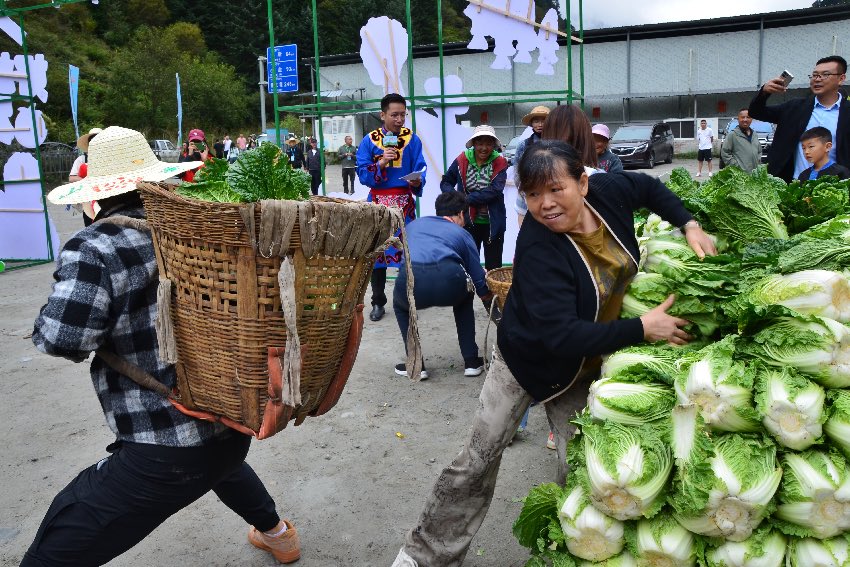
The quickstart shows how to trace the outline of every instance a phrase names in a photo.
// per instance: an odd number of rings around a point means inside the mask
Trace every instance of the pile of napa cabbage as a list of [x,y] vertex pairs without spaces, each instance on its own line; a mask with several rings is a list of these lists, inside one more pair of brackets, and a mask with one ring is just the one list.
[[717,238],[719,256],[699,261],[679,231],[653,214],[644,215],[635,226],[642,253],[638,274],[625,296],[622,317],[638,317],[674,293],[677,297],[671,313],[689,320],[697,341],[683,348],[660,344],[629,347],[605,358],[600,378],[591,385],[585,410],[573,421],[578,431],[567,447],[569,471],[565,487],[549,483],[532,488],[514,525],[514,536],[532,552],[526,567],[662,567],[800,567],[819,566],[850,567],[850,278],[850,182],[831,178],[787,185],[760,169],[750,175],[729,167],[700,185],[683,170],[674,170],[669,184],[704,227]]

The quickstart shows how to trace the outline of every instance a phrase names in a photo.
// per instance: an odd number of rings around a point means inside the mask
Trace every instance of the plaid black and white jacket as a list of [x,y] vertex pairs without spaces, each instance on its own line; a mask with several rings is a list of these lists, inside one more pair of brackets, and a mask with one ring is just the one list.
[[[150,233],[105,222],[92,225],[74,235],[65,245],[58,259],[53,292],[35,322],[33,341],[39,351],[79,362],[86,360],[92,352],[103,347],[149,373],[170,388],[174,386],[176,378],[174,367],[159,360],[155,326],[158,271]],[[170,402],[157,393],[142,387],[109,367],[96,354],[90,365],[91,377],[108,424],[119,440],[123,441],[179,447],[202,445],[225,430],[224,426],[186,416],[174,408]],[[144,209],[122,209],[108,214],[144,218]]]

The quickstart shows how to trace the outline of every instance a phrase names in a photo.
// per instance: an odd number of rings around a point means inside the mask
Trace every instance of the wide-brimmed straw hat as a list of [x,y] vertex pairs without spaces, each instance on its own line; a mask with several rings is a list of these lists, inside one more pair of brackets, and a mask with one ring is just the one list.
[[527,114],[522,118],[522,123],[527,126],[529,126],[534,118],[540,117],[545,118],[549,115],[550,111],[548,107],[540,105],[535,107]]
[[294,134],[290,134],[286,141],[288,143],[297,143],[300,141],[299,140]]
[[469,138],[466,143],[466,147],[470,148],[474,139],[480,137],[489,137],[493,138],[499,147],[501,143],[493,127],[488,125],[480,125],[474,128],[473,134]]
[[92,140],[88,150],[88,169],[87,176],[81,180],[56,187],[46,197],[54,204],[76,204],[112,197],[135,190],[137,183],[142,181],[159,182],[189,170],[200,167],[204,163],[199,161],[176,163],[169,163],[158,161],[143,135],[137,131],[116,126],[112,126],[103,130]]
[[87,152],[89,144],[91,138],[102,132],[102,128],[92,128],[88,133],[83,135],[78,138],[76,146],[83,152]]

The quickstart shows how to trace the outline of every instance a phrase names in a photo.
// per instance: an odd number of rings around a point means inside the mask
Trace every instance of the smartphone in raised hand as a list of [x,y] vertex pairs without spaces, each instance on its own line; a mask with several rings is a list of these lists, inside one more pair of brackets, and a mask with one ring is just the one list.
[[786,88],[787,88],[791,81],[792,81],[794,77],[786,68],[781,74],[779,78],[782,80]]

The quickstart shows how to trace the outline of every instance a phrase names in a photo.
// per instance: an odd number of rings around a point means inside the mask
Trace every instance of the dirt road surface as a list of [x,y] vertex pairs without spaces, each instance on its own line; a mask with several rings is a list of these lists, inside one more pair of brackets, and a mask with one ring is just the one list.
[[[451,462],[465,441],[484,377],[465,378],[450,308],[436,308],[420,312],[420,329],[430,380],[416,384],[393,374],[393,365],[402,361],[403,346],[391,309],[380,323],[366,320],[361,348],[344,394],[332,412],[287,429],[271,439],[253,443],[248,459],[275,499],[281,514],[296,523],[303,543],[300,567],[389,566],[401,546],[405,532],[415,524],[423,503],[440,470]],[[111,439],[88,374],[88,363],[77,364],[37,352],[30,339],[33,321],[51,291],[53,265],[45,265],[0,273],[0,540],[0,566],[18,565],[54,495],[83,469],[101,459]],[[142,542],[109,564],[124,567],[153,563],[161,567],[206,566],[263,566],[276,564],[270,555],[247,544],[245,523],[210,493],[168,520]],[[465,566],[522,566],[528,555],[512,536],[511,526],[530,487],[555,478],[556,452],[544,448],[548,429],[543,409],[533,408],[528,429],[505,452],[492,506],[470,549]],[[58,206],[50,209],[63,241],[82,226],[82,220]],[[477,340],[483,351],[486,315],[480,302],[476,302]]]

